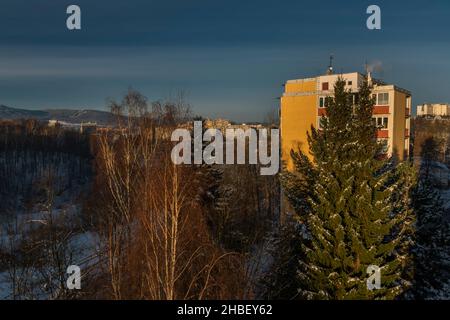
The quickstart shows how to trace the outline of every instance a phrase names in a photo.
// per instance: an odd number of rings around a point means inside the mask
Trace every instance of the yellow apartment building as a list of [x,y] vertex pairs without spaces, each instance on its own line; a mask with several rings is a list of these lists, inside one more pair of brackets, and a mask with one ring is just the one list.
[[[290,156],[290,151],[300,149],[311,158],[307,140],[307,133],[312,127],[319,127],[320,118],[326,115],[325,100],[326,96],[333,96],[334,84],[340,75],[345,81],[347,89],[356,94],[364,79],[364,75],[357,72],[342,74],[329,74],[310,78],[288,80],[284,86],[284,92],[281,98],[280,113],[281,145],[281,155],[288,168],[292,170],[292,160]],[[410,134],[411,93],[407,90],[373,79],[369,72],[368,77],[373,86],[372,94],[374,95],[376,102],[373,113],[373,118],[377,128],[377,138],[386,142],[386,153],[389,157],[395,153],[401,160],[409,156]]]

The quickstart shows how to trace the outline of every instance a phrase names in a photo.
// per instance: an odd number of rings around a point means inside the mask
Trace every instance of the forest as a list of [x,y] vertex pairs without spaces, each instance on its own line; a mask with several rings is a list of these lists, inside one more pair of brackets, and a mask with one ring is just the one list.
[[[92,134],[85,134],[59,126],[50,127],[45,123],[32,120],[4,121],[0,127],[1,206],[0,253],[0,299],[251,299],[260,296],[259,280],[269,259],[266,249],[271,231],[279,220],[279,184],[276,176],[260,176],[260,165],[174,165],[170,158],[173,144],[170,140],[171,132],[193,118],[189,105],[180,99],[175,102],[150,102],[138,92],[130,90],[121,102],[112,102],[109,106],[117,121],[115,127]],[[82,290],[69,290],[66,285],[68,265],[79,265],[82,271]]]

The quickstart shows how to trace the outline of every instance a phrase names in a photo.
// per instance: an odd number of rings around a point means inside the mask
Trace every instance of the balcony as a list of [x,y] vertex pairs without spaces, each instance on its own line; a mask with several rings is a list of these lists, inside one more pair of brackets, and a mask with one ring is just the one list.
[[326,116],[326,108],[320,108],[319,106],[318,111],[318,116]]
[[376,105],[378,106],[374,106],[373,110],[373,114],[389,114],[389,106],[387,105]]
[[389,130],[386,130],[381,129],[377,130],[377,138],[389,138]]
[[409,138],[410,136],[409,129],[406,128],[405,131],[405,138]]
[[[373,110],[373,114],[375,115],[384,114],[390,114],[389,110],[389,106],[374,106]],[[318,116],[326,116],[326,108],[320,107],[318,107]]]

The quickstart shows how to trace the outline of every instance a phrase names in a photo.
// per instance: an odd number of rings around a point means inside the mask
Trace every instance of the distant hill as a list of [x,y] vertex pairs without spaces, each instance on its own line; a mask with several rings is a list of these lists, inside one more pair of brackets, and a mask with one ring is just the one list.
[[42,118],[47,116],[48,114],[47,112],[43,111],[30,110],[22,109],[11,108],[3,105],[0,105],[0,119],[7,119],[9,120],[27,118]]
[[13,108],[2,105],[0,105],[0,119],[10,120],[25,119],[35,119],[43,121],[56,120],[73,124],[79,124],[83,122],[95,122],[100,125],[109,125],[114,123],[114,116],[109,112],[94,110],[81,110],[59,109],[36,110],[32,110]]

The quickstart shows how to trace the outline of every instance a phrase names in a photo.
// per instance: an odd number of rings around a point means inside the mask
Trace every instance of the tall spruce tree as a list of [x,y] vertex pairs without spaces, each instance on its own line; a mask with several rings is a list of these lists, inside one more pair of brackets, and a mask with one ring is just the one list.
[[[365,80],[356,96],[345,90],[345,82],[340,77],[334,87],[334,97],[326,99],[327,116],[321,119],[321,129],[312,128],[308,138],[312,161],[299,151],[292,151],[291,155],[294,162],[294,170],[283,174],[282,179],[285,195],[297,213],[298,221],[306,226],[308,231],[299,244],[300,250],[297,273],[298,285],[297,297],[312,299],[353,299],[394,298],[403,293],[407,286],[404,276],[408,263],[410,252],[410,231],[414,220],[409,206],[410,192],[414,179],[411,167],[407,165],[392,165],[389,160],[380,157],[383,147],[376,139],[376,129],[372,121],[373,101],[369,84]],[[373,264],[381,268],[381,289],[369,290],[367,284],[367,267]],[[393,203],[396,198],[400,203]]]

